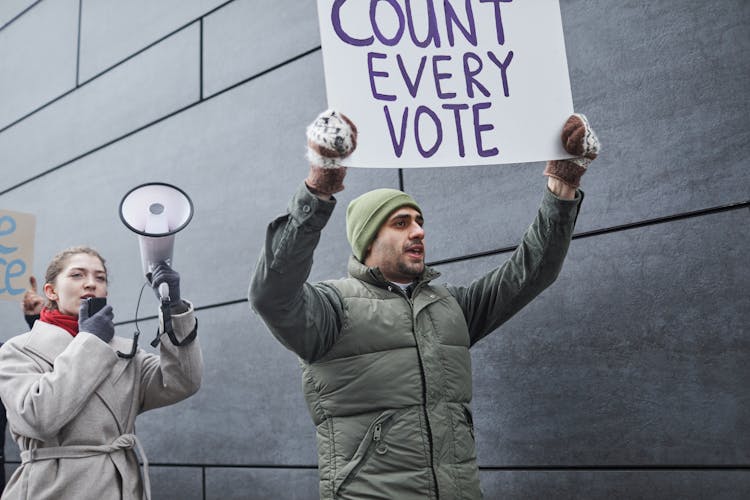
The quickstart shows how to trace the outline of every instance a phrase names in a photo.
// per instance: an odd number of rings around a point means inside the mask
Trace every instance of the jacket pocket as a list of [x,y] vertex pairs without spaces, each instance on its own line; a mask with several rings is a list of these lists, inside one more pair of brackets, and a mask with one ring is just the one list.
[[465,420],[469,428],[470,433],[473,440],[475,440],[475,433],[474,428],[473,417],[470,409],[468,405],[462,404],[464,415]]
[[351,482],[373,454],[378,454],[382,455],[388,453],[388,446],[385,440],[386,435],[392,424],[394,416],[399,410],[387,410],[376,417],[370,425],[367,430],[352,458],[338,473],[334,481],[334,493],[336,494],[347,484]]
[[453,411],[455,455],[454,459],[456,464],[469,463],[476,460],[476,452],[474,427],[471,409],[465,404],[459,404],[455,406]]

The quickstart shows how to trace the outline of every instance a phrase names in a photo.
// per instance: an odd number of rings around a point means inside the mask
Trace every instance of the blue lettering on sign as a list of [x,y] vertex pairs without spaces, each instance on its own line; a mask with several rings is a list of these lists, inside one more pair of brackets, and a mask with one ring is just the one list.
[[[0,273],[2,273],[2,279],[0,282],[3,286],[0,290],[0,294],[7,293],[14,296],[19,295],[25,292],[24,288],[17,288],[13,287],[11,279],[23,276],[25,274],[27,267],[25,262],[21,259],[16,258],[8,261],[0,256]],[[0,217],[0,237],[9,235],[15,232],[17,226],[14,218],[8,215]],[[5,255],[10,254],[18,250],[18,247],[8,247],[0,244],[0,253]]]
[[[11,234],[16,231],[16,224],[15,219],[8,215],[0,217],[0,237]],[[16,251],[18,247],[7,247],[1,244],[0,245],[0,254],[9,254]],[[7,223],[8,227],[6,228],[2,227]]]
[[23,276],[26,270],[26,263],[20,259],[15,259],[9,262],[4,259],[0,258],[0,268],[4,268],[4,278],[3,280],[4,288],[0,288],[0,293],[8,293],[13,296],[21,294],[25,292],[25,288],[15,288],[12,286],[11,279]]

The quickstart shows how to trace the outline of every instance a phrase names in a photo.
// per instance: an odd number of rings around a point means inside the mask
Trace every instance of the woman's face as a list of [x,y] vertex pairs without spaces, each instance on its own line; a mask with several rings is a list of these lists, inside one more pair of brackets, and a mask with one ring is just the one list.
[[81,300],[92,297],[107,297],[107,278],[105,268],[98,257],[84,253],[71,255],[63,270],[57,277],[54,283],[45,283],[44,292],[48,299],[56,302],[60,312],[67,315],[78,316]]

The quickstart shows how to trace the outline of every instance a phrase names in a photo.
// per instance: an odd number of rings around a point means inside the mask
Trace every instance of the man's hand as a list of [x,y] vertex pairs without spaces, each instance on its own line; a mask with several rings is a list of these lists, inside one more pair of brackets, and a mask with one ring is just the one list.
[[22,307],[24,315],[28,316],[39,315],[44,304],[44,300],[41,296],[37,294],[37,282],[35,276],[30,276],[29,281],[29,287],[25,292],[23,296]]
[[[600,150],[599,140],[583,114],[576,113],[570,116],[563,127],[561,138],[563,146],[568,153],[576,157],[571,159],[555,160],[547,162],[544,175],[551,177],[548,185],[552,191],[559,195],[553,187],[566,191],[573,191],[580,186],[580,177],[585,173],[588,166],[598,155]],[[561,182],[569,189],[560,188],[559,183],[553,182],[553,178]],[[563,197],[568,197],[562,192]]]
[[307,128],[307,157],[310,163],[310,172],[305,182],[312,192],[323,199],[330,199],[331,195],[344,189],[343,181],[346,174],[346,167],[341,166],[341,159],[347,157],[356,149],[357,139],[357,129],[353,122],[346,116],[334,110],[327,110],[319,115]]

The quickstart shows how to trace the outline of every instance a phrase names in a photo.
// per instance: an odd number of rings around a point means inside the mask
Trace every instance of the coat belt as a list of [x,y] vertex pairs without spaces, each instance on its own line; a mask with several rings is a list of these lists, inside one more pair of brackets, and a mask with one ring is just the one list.
[[115,453],[124,450],[135,448],[143,463],[144,490],[147,500],[150,500],[151,496],[148,461],[140,442],[135,434],[123,434],[109,444],[101,445],[74,445],[55,447],[33,448],[29,450],[22,451],[20,455],[22,465],[45,460],[70,458],[70,459],[91,457],[98,455]]

